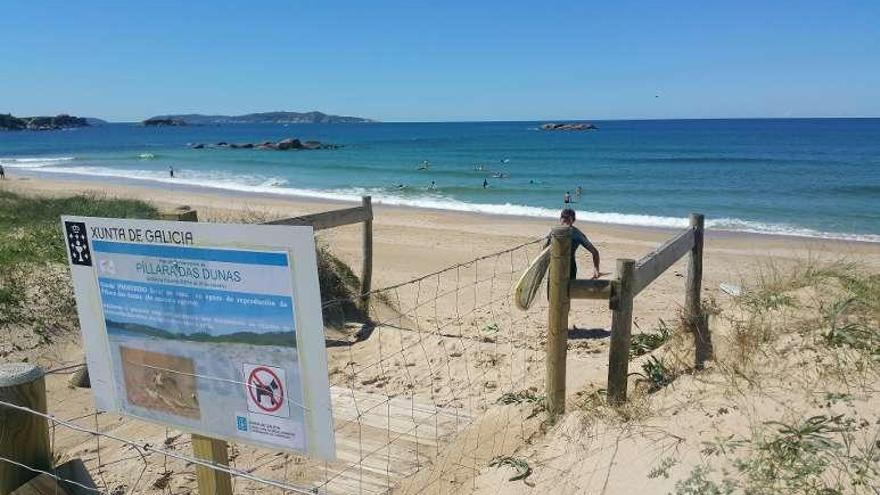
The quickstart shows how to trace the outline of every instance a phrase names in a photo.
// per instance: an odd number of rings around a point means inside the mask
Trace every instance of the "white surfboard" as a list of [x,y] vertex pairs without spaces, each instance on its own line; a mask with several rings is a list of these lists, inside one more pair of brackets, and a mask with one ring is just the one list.
[[516,307],[522,310],[527,310],[532,304],[538,292],[549,266],[550,260],[550,247],[548,246],[537,256],[523,273],[515,286],[514,293],[514,300]]

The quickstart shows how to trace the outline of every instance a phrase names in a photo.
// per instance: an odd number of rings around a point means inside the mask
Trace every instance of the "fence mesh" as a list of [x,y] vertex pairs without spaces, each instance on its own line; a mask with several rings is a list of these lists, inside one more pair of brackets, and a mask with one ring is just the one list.
[[[351,300],[325,302],[324,313],[341,315],[328,330],[328,356],[337,460],[329,462],[289,453],[230,444],[230,467],[211,466],[232,475],[234,493],[387,493],[393,489],[401,493],[452,492],[475,480],[475,474],[497,454],[512,450],[536,431],[541,419],[544,366],[543,340],[547,321],[545,298],[539,297],[527,313],[514,308],[511,295],[514,282],[542,248],[539,239],[398,284],[369,293],[369,320],[351,312]],[[94,480],[96,487],[66,485],[83,493],[189,493],[196,488],[196,466],[211,464],[193,457],[190,435],[158,425],[116,415],[67,406],[72,396],[83,391],[63,389],[51,394],[48,418],[52,448],[61,461],[80,457]],[[64,473],[42,469],[46,475],[64,479]],[[61,375],[75,370],[62,368],[53,371]],[[38,414],[18,408],[21,413]]]

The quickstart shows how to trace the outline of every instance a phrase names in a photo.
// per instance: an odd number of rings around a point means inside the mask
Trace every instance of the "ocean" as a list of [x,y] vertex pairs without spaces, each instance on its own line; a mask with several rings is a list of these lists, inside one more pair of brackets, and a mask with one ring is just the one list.
[[[540,122],[236,125],[147,128],[132,124],[115,124],[61,131],[27,132],[0,132],[0,162],[12,176],[57,176],[61,174],[130,181],[164,182],[248,192],[358,201],[366,193],[377,203],[509,215],[556,218],[567,190],[573,197],[579,220],[643,226],[684,227],[690,212],[705,213],[708,229],[858,240],[880,242],[880,119],[736,119],[724,120],[595,121],[599,130],[582,132],[540,131]],[[343,145],[340,149],[291,151],[232,149],[190,149],[190,144],[261,142],[289,137]],[[175,179],[169,178],[168,166],[175,169]]]

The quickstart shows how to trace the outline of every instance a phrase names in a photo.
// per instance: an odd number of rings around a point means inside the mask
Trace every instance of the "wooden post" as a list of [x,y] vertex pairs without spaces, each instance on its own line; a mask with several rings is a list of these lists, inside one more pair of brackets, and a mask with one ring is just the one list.
[[626,400],[628,380],[628,368],[631,340],[631,333],[635,275],[634,271],[635,261],[631,259],[617,259],[617,279],[612,282],[612,293],[610,305],[613,311],[612,316],[611,338],[609,354],[609,361],[607,393],[609,403],[613,405],[623,404]]
[[[51,471],[53,463],[50,447],[48,419],[35,414],[6,407],[0,404],[0,456],[36,469]],[[0,401],[28,408],[44,414],[47,412],[44,373],[42,369],[32,364],[23,363],[0,364]],[[8,495],[25,483],[35,477],[37,473],[7,462],[0,460],[0,495]]]
[[369,316],[370,308],[370,297],[368,294],[371,288],[373,253],[373,236],[372,217],[371,196],[364,196],[362,199],[362,206],[367,214],[367,218],[363,223],[363,258],[361,282],[361,294],[364,294],[361,301],[362,307],[361,309],[365,316]]
[[[196,476],[200,495],[232,495],[231,477],[229,473],[216,470],[205,466],[196,465]],[[229,462],[228,455],[228,446],[226,441],[195,434],[191,434],[193,453],[196,458],[202,459],[218,465],[228,466]],[[163,218],[173,220],[198,222],[197,211],[189,209],[177,209],[178,214],[177,218],[173,218],[170,212],[163,213]]]
[[690,216],[690,226],[694,232],[694,241],[688,263],[688,270],[686,282],[686,296],[685,305],[686,319],[694,335],[695,349],[695,365],[696,369],[702,369],[706,360],[712,359],[713,350],[708,325],[708,318],[702,314],[701,301],[701,296],[704,229],[704,215],[693,213]]
[[184,205],[170,210],[163,210],[159,212],[159,217],[161,220],[184,221],[197,221],[197,210],[193,210],[188,206]]
[[[200,495],[232,495],[231,477],[229,473],[223,472],[200,465],[196,465],[196,476]],[[191,439],[194,457],[227,467],[229,463],[227,442],[209,437],[193,434]]]
[[551,232],[551,256],[548,280],[548,295],[549,303],[546,348],[546,374],[545,381],[546,409],[551,420],[564,412],[566,391],[566,365],[568,320],[570,308],[569,287],[571,255],[571,227],[554,227]]

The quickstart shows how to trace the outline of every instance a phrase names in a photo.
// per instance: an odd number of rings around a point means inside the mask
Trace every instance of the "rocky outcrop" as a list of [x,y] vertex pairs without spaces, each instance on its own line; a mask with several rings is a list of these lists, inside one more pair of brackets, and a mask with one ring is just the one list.
[[178,126],[183,126],[188,125],[183,120],[167,118],[150,118],[142,122],[142,126],[153,127]]
[[158,119],[165,120],[170,119],[183,121],[189,125],[216,125],[270,123],[275,124],[309,123],[332,124],[368,123],[374,121],[370,119],[350,116],[331,115],[316,111],[309,112],[270,112],[254,113],[234,116],[230,115],[177,114],[155,116],[149,120]]
[[541,125],[540,129],[547,131],[579,131],[594,130],[599,129],[594,124],[590,123],[548,123]]
[[313,140],[308,140],[304,142],[295,138],[287,138],[276,142],[270,141],[265,141],[258,143],[229,143],[222,141],[215,144],[194,143],[189,145],[192,149],[218,148],[241,149],[250,149],[273,150],[285,151],[290,150],[308,150],[331,149],[336,149],[342,146]]
[[0,130],[56,130],[69,128],[86,127],[90,125],[86,118],[77,117],[64,114],[60,114],[56,116],[16,117],[9,114],[0,114]]

